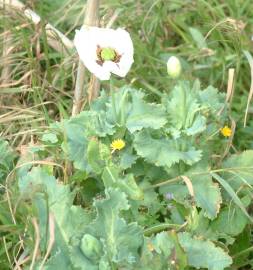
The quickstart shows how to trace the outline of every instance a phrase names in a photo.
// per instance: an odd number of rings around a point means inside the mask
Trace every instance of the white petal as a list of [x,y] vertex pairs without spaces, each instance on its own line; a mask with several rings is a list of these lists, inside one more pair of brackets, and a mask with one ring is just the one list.
[[124,77],[126,76],[126,75],[129,71],[134,61],[132,56],[131,56],[126,53],[122,54],[121,58],[119,63],[118,63],[120,71],[121,71],[121,75],[118,76]]
[[122,71],[121,71],[119,66],[118,64],[111,61],[106,61],[103,65],[105,68],[114,74],[115,74],[121,77],[125,77],[123,76],[122,75]]
[[[110,74],[113,73],[123,78],[127,74],[130,69],[133,62],[133,44],[130,36],[128,32],[120,28],[116,30],[103,28],[93,27],[86,27],[82,27],[80,31],[76,31],[76,34],[74,39],[74,43],[80,58],[89,71],[91,72],[101,80],[107,80],[110,78]],[[121,56],[119,62],[115,63],[111,61],[105,61],[101,66],[97,62],[98,59],[97,54],[97,49],[98,45],[101,48],[112,48]]]
[[133,56],[133,44],[130,36],[128,32],[123,29],[119,28],[116,30],[115,31],[115,37],[116,37],[114,41],[114,47],[119,54],[127,53],[129,55]]
[[121,56],[120,60],[118,64],[120,70],[120,74],[114,73],[124,78],[129,71],[134,61],[133,56],[133,44],[130,36],[128,32],[122,29],[118,29],[115,31],[117,34],[117,38],[118,38],[116,42],[115,49]]

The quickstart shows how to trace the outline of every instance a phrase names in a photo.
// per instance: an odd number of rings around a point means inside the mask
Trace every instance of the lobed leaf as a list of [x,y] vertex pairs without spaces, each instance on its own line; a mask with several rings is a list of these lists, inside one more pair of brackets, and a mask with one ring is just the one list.
[[167,122],[165,111],[165,108],[161,105],[155,104],[151,104],[147,103],[143,100],[143,96],[138,93],[139,92],[132,91],[131,95],[132,97],[132,108],[127,118],[126,125],[126,126],[131,133],[138,131],[144,128],[147,128],[158,129],[164,126]]
[[146,160],[151,163],[153,163],[157,166],[165,166],[169,168],[176,163],[182,161],[189,165],[191,165],[195,163],[201,159],[201,151],[196,149],[192,147],[185,151],[181,151],[177,150],[175,146],[173,141],[165,138],[156,139],[151,136],[149,132],[145,130],[146,131],[142,131],[135,135],[134,142],[134,147],[138,154]]
[[49,212],[53,214],[55,226],[55,241],[53,250],[51,252],[51,256],[47,270],[50,269],[60,261],[65,265],[65,269],[69,269],[71,265],[69,254],[69,246],[70,240],[83,231],[85,226],[91,221],[91,216],[78,206],[73,206],[74,194],[70,192],[70,187],[66,185],[58,184],[53,176],[48,175],[43,169],[34,167],[26,176],[19,177],[19,186],[22,196],[32,199],[33,202],[37,209],[40,227],[41,239],[41,247],[45,247],[48,240],[48,218]]
[[139,249],[143,243],[143,237],[141,228],[135,223],[127,224],[125,220],[119,216],[120,211],[129,209],[129,205],[125,194],[118,189],[112,189],[110,188],[105,190],[106,196],[105,200],[98,200],[94,202],[94,206],[97,210],[97,217],[88,227],[86,231],[98,239],[102,242],[104,246],[104,250],[106,250],[107,256],[109,262],[114,262],[118,264],[132,264],[136,263],[139,259]]
[[231,265],[232,261],[231,257],[219,247],[216,247],[211,241],[198,239],[191,236],[190,234],[185,232],[186,233],[179,233],[178,236],[180,245],[182,246],[186,253],[188,258],[188,265],[198,268],[196,269],[202,268],[206,268],[210,270],[222,270]]

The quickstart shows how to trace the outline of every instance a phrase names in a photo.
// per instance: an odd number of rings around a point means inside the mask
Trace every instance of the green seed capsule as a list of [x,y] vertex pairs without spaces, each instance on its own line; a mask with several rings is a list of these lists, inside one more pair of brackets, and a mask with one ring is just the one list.
[[85,234],[82,239],[81,242],[80,247],[85,256],[91,260],[98,260],[102,255],[102,245],[98,239],[93,236],[89,234]]

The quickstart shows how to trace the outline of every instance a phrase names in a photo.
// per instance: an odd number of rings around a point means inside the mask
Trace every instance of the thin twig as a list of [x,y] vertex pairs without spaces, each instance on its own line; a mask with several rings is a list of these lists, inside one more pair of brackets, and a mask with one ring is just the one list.
[[[77,72],[76,82],[74,96],[73,106],[72,111],[72,116],[76,115],[80,112],[85,94],[84,92],[85,76],[85,68],[81,60],[79,60]],[[86,12],[85,14],[84,25],[91,26],[96,26],[98,25],[99,17],[99,0],[88,0],[86,6]],[[92,90],[90,87],[91,94],[89,94],[89,96],[93,96]]]
[[79,59],[79,62],[77,72],[75,88],[74,92],[74,96],[72,112],[72,116],[76,115],[80,112],[84,99],[84,92],[83,90],[85,82],[85,68]]
[[99,95],[100,83],[99,79],[98,79],[93,75],[92,75],[89,86],[88,93],[89,98],[88,96],[89,105],[92,101],[92,100],[96,99],[98,96]]

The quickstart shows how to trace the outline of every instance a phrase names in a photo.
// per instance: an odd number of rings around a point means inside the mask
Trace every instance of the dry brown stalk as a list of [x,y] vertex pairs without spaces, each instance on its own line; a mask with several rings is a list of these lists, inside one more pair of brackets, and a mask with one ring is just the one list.
[[[85,76],[85,68],[81,60],[79,60],[77,73],[73,104],[72,113],[73,116],[78,114],[81,110],[85,94],[84,92]],[[99,23],[99,0],[88,0],[86,6],[86,10],[84,22],[84,25],[91,26],[97,26]],[[90,91],[89,96],[92,97],[94,96],[93,91],[94,93],[94,86],[98,87],[96,86],[100,83],[98,83],[96,78],[92,78],[91,83],[91,87],[89,87]]]
[[11,34],[7,32],[6,32],[4,36],[3,43],[3,47],[2,62],[1,64],[3,68],[2,69],[1,77],[0,79],[0,83],[7,84],[11,81],[11,77],[10,60],[10,54],[12,50],[13,46],[12,45],[12,41]]
[[88,91],[88,100],[90,105],[91,101],[97,98],[99,94],[100,84],[99,78],[98,80],[94,75],[92,75],[90,81],[90,83]]

